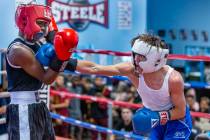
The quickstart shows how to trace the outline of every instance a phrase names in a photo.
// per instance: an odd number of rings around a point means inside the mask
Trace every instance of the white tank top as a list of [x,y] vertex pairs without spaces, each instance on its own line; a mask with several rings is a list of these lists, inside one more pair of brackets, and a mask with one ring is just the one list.
[[173,70],[174,69],[169,66],[168,66],[169,68],[164,78],[164,80],[161,88],[157,90],[153,89],[152,89],[149,87],[147,85],[144,80],[144,77],[142,76],[139,77],[139,85],[137,90],[142,100],[143,105],[147,108],[151,109],[153,111],[159,111],[168,110],[173,107],[170,97],[169,88],[168,84],[169,78],[170,75]]

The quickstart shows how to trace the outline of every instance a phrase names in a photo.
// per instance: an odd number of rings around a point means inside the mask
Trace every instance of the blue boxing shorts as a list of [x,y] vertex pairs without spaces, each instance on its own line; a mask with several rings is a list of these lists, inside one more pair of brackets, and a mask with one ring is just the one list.
[[186,107],[186,114],[184,119],[180,120],[172,120],[167,122],[166,125],[158,125],[157,127],[153,128],[150,134],[150,136],[151,140],[188,140],[190,136],[192,127],[192,121],[191,119],[189,107]]

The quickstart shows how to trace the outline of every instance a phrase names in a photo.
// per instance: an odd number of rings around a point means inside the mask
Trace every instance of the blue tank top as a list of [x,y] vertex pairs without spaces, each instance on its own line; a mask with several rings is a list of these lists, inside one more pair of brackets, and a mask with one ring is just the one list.
[[7,55],[10,49],[13,45],[15,43],[19,43],[23,44],[29,48],[36,54],[36,53],[40,47],[40,45],[36,43],[34,44],[29,44],[22,40],[23,39],[17,38],[9,45],[9,46],[7,50],[6,57],[6,68],[8,80],[8,90],[9,92],[16,91],[35,91],[41,88],[42,84],[42,82],[35,78],[30,75],[24,71],[21,67],[17,66],[13,66],[12,63],[11,65],[7,58]]

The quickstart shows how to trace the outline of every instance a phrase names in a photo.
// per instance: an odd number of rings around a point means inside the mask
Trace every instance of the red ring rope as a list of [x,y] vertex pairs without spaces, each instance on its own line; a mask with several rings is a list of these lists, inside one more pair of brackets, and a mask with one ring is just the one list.
[[[125,102],[119,101],[115,101],[104,98],[100,98],[86,95],[82,95],[76,94],[69,92],[58,91],[54,90],[50,90],[51,95],[58,95],[63,97],[72,98],[78,98],[82,100],[88,100],[97,102],[110,104],[115,105],[122,107],[128,107],[133,109],[137,109],[143,107],[143,105],[141,104],[136,104]],[[206,113],[196,112],[191,112],[191,115],[194,117],[200,117],[210,119],[210,114]]]
[[[83,50],[75,50],[75,52],[80,53],[101,54],[109,55],[120,56],[131,56],[131,53],[129,52],[120,52],[108,50],[97,50],[85,49]],[[206,61],[210,62],[210,57],[208,56],[200,56],[202,55],[196,56],[185,55],[179,54],[170,54],[168,57],[168,59],[175,60],[184,60],[199,61]]]

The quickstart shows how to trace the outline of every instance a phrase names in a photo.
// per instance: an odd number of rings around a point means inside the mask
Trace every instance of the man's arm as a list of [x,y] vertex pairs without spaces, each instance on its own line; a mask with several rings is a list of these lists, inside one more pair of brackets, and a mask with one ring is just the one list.
[[76,70],[82,73],[90,74],[94,74],[110,76],[118,75],[125,76],[129,76],[131,74],[133,67],[132,63],[128,62],[125,62],[113,65],[109,65],[105,66],[103,65],[99,65],[95,63],[88,61],[83,60],[79,60],[78,59],[77,64]]
[[56,104],[51,104],[50,107],[52,110],[57,109],[67,108],[69,105],[70,101],[67,97],[63,102]]
[[13,65],[20,66],[30,75],[46,84],[51,84],[55,79],[58,73],[54,71],[49,68],[45,71],[44,69],[36,59],[33,53],[29,49],[24,46],[20,46],[22,45],[20,44],[16,46],[14,46],[12,47],[8,55],[8,58],[9,60]]
[[7,102],[6,104],[6,99],[2,98],[0,100],[0,115],[7,113],[6,112],[6,108]]
[[171,110],[170,111],[171,120],[175,120],[179,119],[184,118],[186,110],[186,103],[184,95],[184,82],[182,77],[179,72],[175,71],[173,71],[170,77],[169,82],[169,91],[170,89],[171,100],[174,106],[175,107]]

